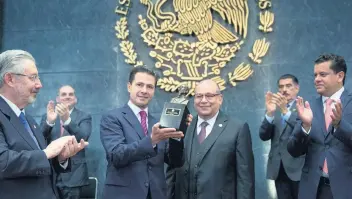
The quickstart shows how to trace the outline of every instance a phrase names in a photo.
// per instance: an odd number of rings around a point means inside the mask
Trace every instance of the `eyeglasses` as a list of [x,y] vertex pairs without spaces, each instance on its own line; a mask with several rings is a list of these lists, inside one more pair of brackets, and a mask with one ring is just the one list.
[[31,81],[35,82],[40,80],[40,79],[39,75],[34,74],[36,75],[29,75],[17,73],[12,73],[15,75],[21,76],[25,76],[29,78]]
[[195,99],[196,100],[200,101],[205,97],[207,101],[210,101],[214,99],[214,97],[221,95],[220,93],[207,93],[203,94],[199,93],[197,93],[194,95]]

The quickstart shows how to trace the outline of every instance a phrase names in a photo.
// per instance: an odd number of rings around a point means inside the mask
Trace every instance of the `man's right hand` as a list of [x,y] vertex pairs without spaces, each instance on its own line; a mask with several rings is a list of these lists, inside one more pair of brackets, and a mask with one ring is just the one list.
[[43,150],[45,153],[48,159],[51,159],[57,156],[63,151],[64,147],[68,146],[69,142],[71,142],[73,138],[74,139],[76,138],[73,136],[63,136],[53,141]]
[[160,128],[160,123],[156,123],[152,128],[152,132],[151,137],[152,141],[152,145],[155,145],[161,141],[170,138],[181,138],[185,135],[180,131],[176,131],[176,129],[174,128]]
[[49,122],[49,124],[54,124],[56,120],[58,115],[55,110],[55,105],[54,100],[53,102],[52,100],[48,102],[47,109],[47,122]]
[[272,93],[269,91],[268,91],[265,96],[266,113],[269,117],[272,117],[273,116],[275,111],[276,111],[276,105],[273,101],[273,93]]
[[308,102],[309,101],[304,102],[303,98],[299,96],[296,100],[296,104],[297,114],[300,119],[302,122],[302,126],[306,131],[307,132],[310,130],[313,118],[313,113]]

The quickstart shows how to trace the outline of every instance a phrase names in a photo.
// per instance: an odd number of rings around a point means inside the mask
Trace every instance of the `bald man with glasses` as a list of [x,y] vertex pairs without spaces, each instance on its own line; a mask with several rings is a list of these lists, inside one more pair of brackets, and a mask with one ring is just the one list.
[[213,80],[204,80],[198,84],[195,90],[194,102],[194,106],[198,114],[192,122],[187,131],[184,140],[185,149],[184,152],[184,162],[183,167],[179,168],[167,167],[168,198],[173,199],[188,199],[195,198],[199,199],[220,198],[254,199],[254,161],[250,131],[248,124],[226,115],[219,110],[223,100],[222,95],[218,86]]

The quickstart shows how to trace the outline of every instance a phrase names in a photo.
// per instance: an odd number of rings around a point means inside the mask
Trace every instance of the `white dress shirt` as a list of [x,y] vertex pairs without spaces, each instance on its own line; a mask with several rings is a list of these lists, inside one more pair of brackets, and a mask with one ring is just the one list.
[[198,136],[201,130],[201,123],[205,121],[206,122],[209,124],[206,126],[206,134],[205,138],[210,134],[213,128],[216,121],[217,115],[218,117],[219,112],[217,112],[215,116],[214,116],[208,120],[205,120],[198,116],[197,127],[197,134]]

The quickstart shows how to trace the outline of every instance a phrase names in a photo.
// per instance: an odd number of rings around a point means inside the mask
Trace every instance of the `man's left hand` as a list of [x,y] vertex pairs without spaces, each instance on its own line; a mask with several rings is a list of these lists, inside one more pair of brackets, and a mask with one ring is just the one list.
[[332,122],[332,126],[333,124],[334,128],[338,128],[339,124],[341,120],[342,114],[342,105],[340,100],[337,100],[335,103],[335,108],[332,109],[332,113],[333,113],[331,116]]
[[80,151],[90,144],[82,139],[81,138],[80,143],[78,143],[75,137],[76,136],[71,136],[71,138],[67,144],[66,144],[64,148],[58,156],[59,163],[60,162],[62,162],[75,155]]
[[280,108],[281,113],[285,115],[288,111],[287,104],[288,103],[286,97],[282,95],[282,94],[278,92],[279,93],[273,94],[273,99],[272,99],[275,104]]
[[70,117],[69,108],[68,106],[62,103],[56,105],[56,110],[60,118],[60,119],[63,123]]

